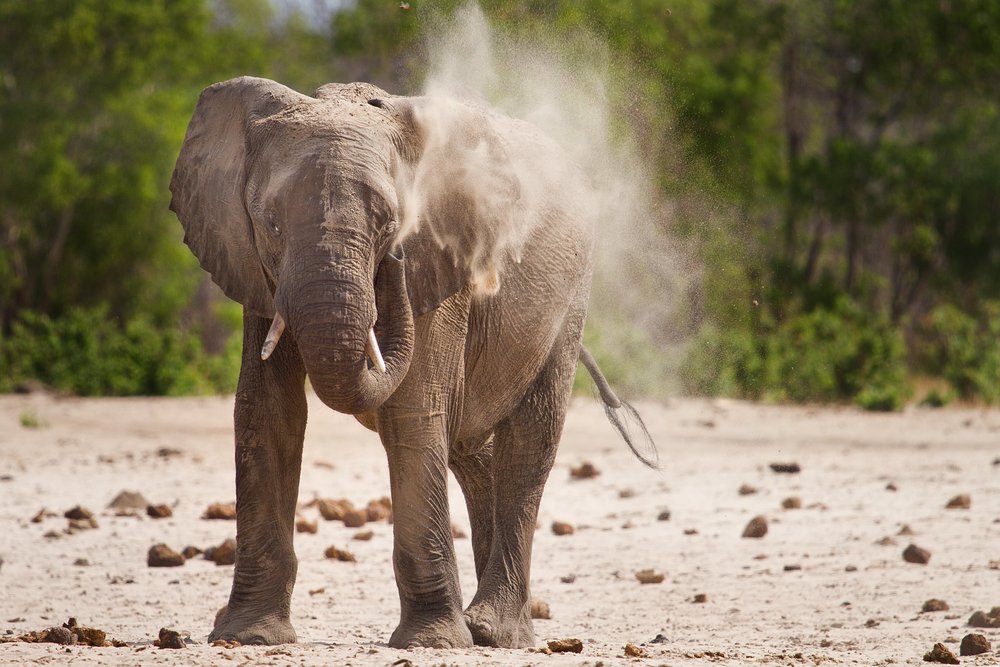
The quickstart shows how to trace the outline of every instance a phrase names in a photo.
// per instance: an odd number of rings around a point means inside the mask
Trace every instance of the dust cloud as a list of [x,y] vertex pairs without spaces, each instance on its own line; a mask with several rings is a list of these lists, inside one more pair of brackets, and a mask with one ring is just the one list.
[[[595,222],[597,236],[592,298],[585,341],[611,379],[627,393],[662,396],[673,388],[687,299],[699,281],[700,271],[692,253],[669,235],[673,206],[658,193],[654,173],[643,157],[639,138],[610,91],[632,89],[603,44],[577,35],[571,44],[523,39],[494,29],[478,5],[472,2],[433,23],[427,48],[429,67],[422,93],[437,102],[439,133],[430,133],[432,148],[444,147],[456,99],[493,109],[536,126],[555,141],[571,161],[546,159],[547,146],[542,140],[520,152],[534,155],[530,170],[582,170],[584,174],[550,173],[541,178],[490,172],[492,146],[489,141],[466,142],[465,165],[449,169],[449,178],[469,177],[492,186],[471,204],[487,212],[490,230],[479,233],[479,244],[460,239],[444,239],[448,231],[435,229],[440,241],[461,249],[474,269],[475,280],[490,289],[491,272],[501,265],[497,253],[511,252],[516,256],[527,235],[543,214],[541,202],[552,194],[539,190],[538,181],[586,184],[566,196],[578,199]],[[417,167],[416,179],[424,178],[436,165],[432,159]],[[515,198],[517,209],[508,205]]]

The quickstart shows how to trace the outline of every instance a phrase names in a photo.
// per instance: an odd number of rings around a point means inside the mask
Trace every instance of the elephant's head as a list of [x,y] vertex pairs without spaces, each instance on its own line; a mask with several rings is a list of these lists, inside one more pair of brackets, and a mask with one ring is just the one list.
[[[488,238],[497,224],[476,224],[482,208],[468,191],[474,178],[420,179],[428,158],[444,168],[430,130],[421,123],[420,107],[428,101],[393,97],[368,84],[326,85],[310,98],[269,80],[244,77],[207,87],[199,99],[172,177],[172,207],[185,228],[185,241],[223,291],[252,314],[275,319],[261,356],[266,359],[287,326],[299,348],[314,390],[329,407],[353,414],[374,410],[394,392],[408,370],[413,348],[413,317],[433,309],[477,275],[490,274],[497,242]],[[458,121],[460,143],[478,151],[484,126],[467,107],[468,116]],[[518,194],[516,179],[503,178],[508,208],[516,205]]]

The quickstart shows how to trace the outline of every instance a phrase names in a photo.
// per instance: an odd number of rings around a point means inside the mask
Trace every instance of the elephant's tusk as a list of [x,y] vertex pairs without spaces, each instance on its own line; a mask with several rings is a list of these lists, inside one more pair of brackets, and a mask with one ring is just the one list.
[[375,334],[373,327],[369,332],[366,348],[366,353],[368,357],[373,363],[379,372],[386,373],[386,368]]
[[274,319],[268,332],[261,351],[261,359],[266,360],[270,357],[279,341],[285,329],[285,322],[280,314],[276,312]]

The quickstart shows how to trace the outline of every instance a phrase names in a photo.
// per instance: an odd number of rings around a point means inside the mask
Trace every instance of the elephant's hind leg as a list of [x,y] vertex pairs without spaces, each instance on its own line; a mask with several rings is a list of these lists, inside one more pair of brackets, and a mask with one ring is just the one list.
[[494,509],[491,551],[484,572],[480,574],[477,593],[466,611],[466,620],[476,644],[501,647],[520,648],[532,646],[535,640],[530,613],[530,560],[538,508],[544,485],[553,464],[568,405],[578,352],[582,323],[574,318],[567,322],[542,372],[513,413],[498,424],[495,432],[492,456],[493,460]]
[[259,351],[263,345],[269,322],[245,313],[243,359],[235,406],[236,446],[237,547],[234,579],[228,605],[218,612],[209,640],[228,639],[247,644],[275,644],[296,642],[296,636],[290,621],[290,601],[298,564],[293,549],[293,531],[307,407],[304,390],[305,372],[294,340],[287,334],[268,361],[262,363]]

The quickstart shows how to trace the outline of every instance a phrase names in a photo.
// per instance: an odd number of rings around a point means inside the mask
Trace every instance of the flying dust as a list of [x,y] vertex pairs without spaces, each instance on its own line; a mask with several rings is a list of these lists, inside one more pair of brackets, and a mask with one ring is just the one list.
[[[429,108],[449,109],[448,99],[489,107],[538,127],[558,144],[570,160],[546,160],[544,141],[520,152],[536,154],[531,170],[580,170],[572,195],[595,221],[597,237],[592,298],[585,339],[608,373],[626,392],[660,395],[677,387],[672,384],[681,350],[685,302],[701,280],[694,253],[670,237],[671,207],[657,190],[654,175],[624,111],[613,101],[611,91],[629,89],[620,67],[615,68],[606,48],[594,40],[576,37],[572,44],[522,39],[493,29],[480,8],[474,2],[458,9],[451,17],[434,20],[427,45],[429,68],[422,92],[440,103]],[[482,236],[490,238],[489,252],[480,247],[467,247],[476,279],[490,288],[490,272],[500,264],[496,252],[517,253],[541,212],[538,205],[544,193],[531,191],[538,174],[531,178],[519,175],[516,158],[513,174],[492,174],[486,166],[493,156],[488,142],[472,143],[469,171],[491,191],[478,206],[502,211],[516,189],[517,215],[491,218],[496,227]],[[567,173],[551,174],[553,181],[566,182]],[[446,230],[434,230],[443,243]]]

